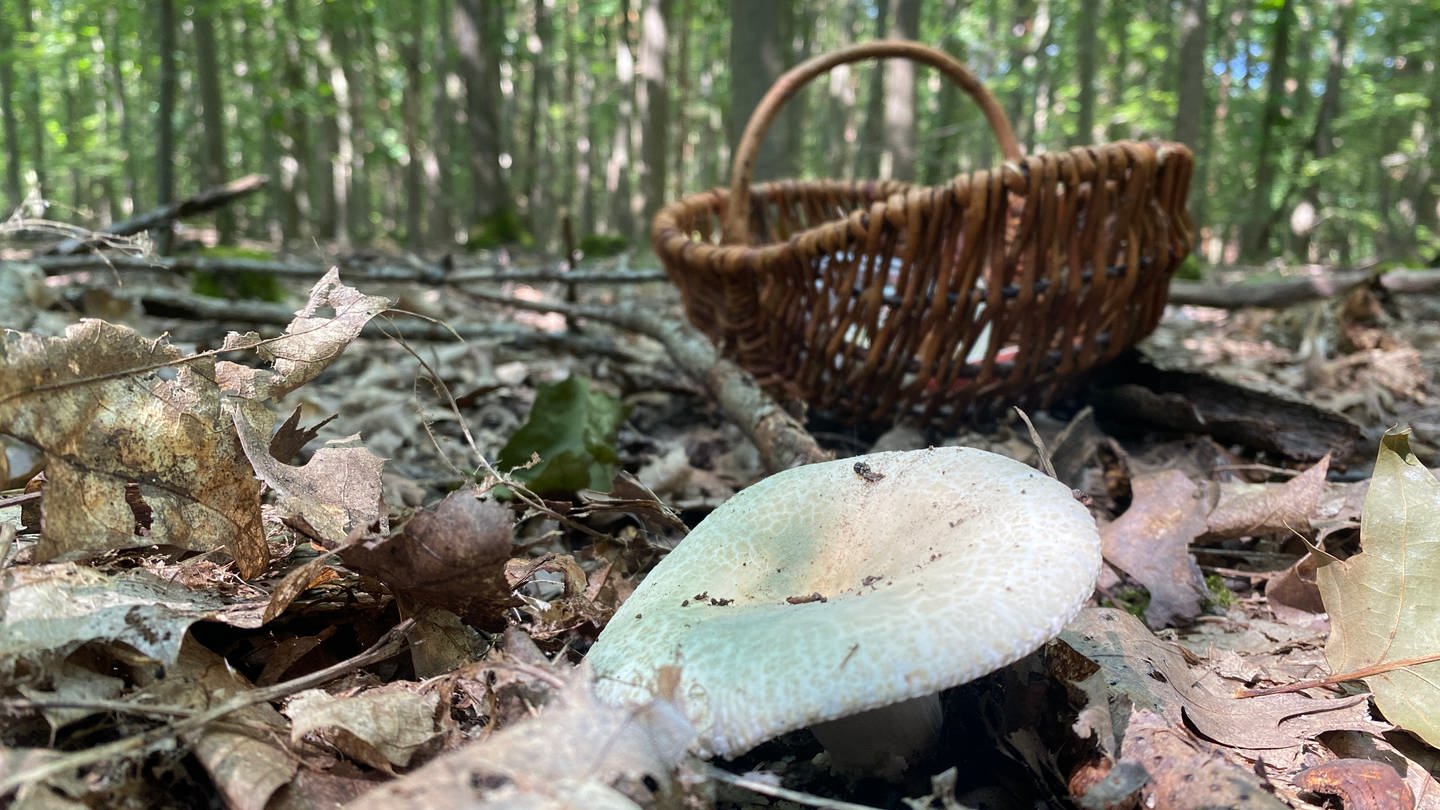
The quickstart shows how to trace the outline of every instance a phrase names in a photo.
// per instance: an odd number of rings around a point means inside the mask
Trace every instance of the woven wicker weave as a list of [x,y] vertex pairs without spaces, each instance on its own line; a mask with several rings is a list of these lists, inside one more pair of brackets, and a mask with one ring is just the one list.
[[[804,398],[815,412],[850,423],[885,424],[900,418],[943,429],[1009,404],[1043,405],[1079,376],[1131,346],[1155,329],[1162,313],[1170,276],[1189,250],[1192,228],[1184,207],[1194,158],[1182,144],[1127,141],[1024,157],[996,99],[963,66],[944,54],[913,42],[875,41],[814,58],[786,73],[760,102],[737,148],[731,187],[692,195],[662,208],[653,222],[652,243],[684,300],[687,318],[772,390]],[[807,82],[840,64],[881,57],[907,58],[939,69],[979,104],[1005,156],[1004,165],[928,188],[892,181],[787,181],[750,186],[760,141],[783,103]]]

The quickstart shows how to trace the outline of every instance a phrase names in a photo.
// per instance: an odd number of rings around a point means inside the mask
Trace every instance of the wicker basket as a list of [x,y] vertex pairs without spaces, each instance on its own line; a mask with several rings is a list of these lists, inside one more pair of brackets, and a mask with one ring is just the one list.
[[[1182,144],[1126,141],[1025,157],[995,97],[961,65],[943,53],[913,42],[877,40],[811,59],[783,75],[758,105],[737,148],[730,187],[692,195],[662,208],[653,221],[652,244],[682,295],[688,319],[775,393],[802,397],[816,414],[855,424],[885,424],[901,418],[942,429],[1010,404],[1043,405],[1082,374],[1136,343],[1159,324],[1171,275],[1189,250],[1192,228],[1185,204],[1194,158]],[[1004,165],[929,188],[891,181],[786,181],[750,186],[760,141],[783,103],[807,82],[841,64],[879,57],[907,58],[939,69],[979,104],[1005,156]]]

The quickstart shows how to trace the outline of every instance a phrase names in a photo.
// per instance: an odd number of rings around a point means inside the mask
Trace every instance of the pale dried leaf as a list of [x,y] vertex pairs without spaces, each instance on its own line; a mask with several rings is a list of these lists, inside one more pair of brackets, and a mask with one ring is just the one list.
[[436,716],[440,703],[436,692],[416,693],[412,685],[397,683],[347,696],[335,696],[318,689],[298,693],[285,707],[285,714],[292,720],[291,739],[297,744],[308,735],[313,735],[352,759],[374,768],[387,771],[393,766],[406,767],[413,758],[435,742],[441,733],[436,724]]
[[1225,484],[1220,487],[1220,500],[1208,517],[1207,536],[1218,539],[1288,532],[1303,532],[1309,529],[1319,500],[1326,488],[1326,477],[1330,459],[1328,455],[1299,475],[1280,485],[1251,485]]
[[[11,332],[0,346],[0,360],[8,372],[0,377],[0,422],[5,432],[40,448],[47,457],[42,540],[35,553],[40,560],[80,556],[116,548],[162,544],[207,551],[224,544],[235,558],[242,577],[258,576],[269,560],[259,512],[259,488],[221,409],[213,362],[205,358],[184,360],[179,350],[161,341],[145,339],[127,328],[88,319],[67,329],[63,338],[44,338]],[[126,499],[126,484],[138,480],[138,496],[149,515],[138,534],[139,513]]]
[[[271,796],[295,777],[299,760],[280,741],[284,739],[285,719],[267,703],[257,703],[237,710],[197,731],[186,733],[182,737],[206,771],[228,807],[234,810],[264,810]],[[252,685],[232,669],[224,659],[192,640],[186,640],[176,663],[167,669],[166,677],[145,690],[142,699],[160,704],[184,706],[199,711],[209,708],[252,689]]]
[[[1327,556],[1318,559],[1317,583],[1331,618],[1331,635],[1325,651],[1334,673],[1343,673],[1388,662],[1399,661],[1440,653],[1440,481],[1409,452],[1408,431],[1388,433],[1383,439],[1365,502],[1361,531],[1361,553],[1340,562]],[[1386,718],[1435,747],[1440,744],[1440,661],[1388,671],[1364,679]]]
[[111,574],[69,563],[9,568],[0,572],[0,682],[10,681],[19,668],[47,668],[83,644],[94,642],[122,643],[167,666],[175,662],[187,628],[196,621],[211,620],[246,628],[259,627],[264,599],[237,602],[212,591],[196,591],[141,570],[129,570]]
[[279,462],[269,452],[274,416],[262,403],[246,400],[231,400],[226,407],[233,415],[234,428],[256,475],[276,493],[276,509],[286,518],[300,517],[318,539],[337,545],[346,541],[352,534],[376,523],[386,514],[382,503],[380,475],[384,461],[358,443],[358,436],[340,440],[317,450],[305,465],[297,467]]
[[508,728],[484,740],[448,754],[405,776],[362,797],[352,807],[363,810],[397,807],[458,808],[489,807],[679,807],[684,795],[673,774],[694,738],[694,730],[672,704],[660,701],[638,709],[620,709],[597,703],[591,693],[590,677],[581,669],[559,697],[537,716]]

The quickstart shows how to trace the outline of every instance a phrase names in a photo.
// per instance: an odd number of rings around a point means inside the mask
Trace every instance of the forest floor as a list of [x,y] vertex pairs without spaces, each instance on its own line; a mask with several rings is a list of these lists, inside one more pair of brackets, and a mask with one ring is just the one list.
[[[808,731],[790,732],[731,761],[690,758],[673,710],[617,712],[590,700],[583,653],[649,569],[707,513],[766,474],[760,453],[652,338],[495,301],[564,301],[565,284],[370,280],[362,268],[386,257],[348,260],[329,284],[283,278],[283,304],[231,300],[196,308],[193,277],[100,267],[40,273],[17,252],[0,262],[0,324],[49,339],[8,337],[0,355],[0,430],[7,463],[0,549],[0,796],[17,791],[17,806],[316,807],[326,803],[433,806],[904,807],[1314,807],[1409,807],[1403,803],[1365,804],[1368,789],[1440,809],[1436,730],[1408,724],[1401,702],[1437,705],[1435,693],[1378,675],[1252,698],[1237,692],[1322,678],[1353,659],[1334,647],[1339,614],[1318,588],[1313,544],[1340,559],[1357,554],[1366,509],[1366,549],[1391,537],[1440,541],[1421,510],[1371,519],[1370,478],[1438,464],[1440,443],[1440,296],[1358,294],[1271,311],[1172,307],[1142,349],[1154,364],[1345,416],[1356,442],[1327,457],[1303,447],[1258,449],[1205,431],[1151,428],[1092,387],[1030,417],[1068,485],[1086,495],[1101,525],[1106,567],[1094,600],[1058,639],[1006,669],[945,692],[941,744],[900,783],[838,775]],[[1041,463],[1031,431],[1009,414],[951,436],[898,427],[879,436],[812,424],[817,441],[836,456],[960,444]],[[550,435],[579,435],[619,413],[609,437],[551,445],[602,486],[530,496],[525,472],[495,466],[532,413],[540,392]],[[579,302],[682,316],[677,293],[665,282],[575,285]],[[1380,595],[1405,622],[1346,625],[1350,639],[1374,631],[1424,647],[1401,623],[1437,625],[1435,601],[1406,594],[1425,580],[1398,577]],[[1411,457],[1378,455],[1387,429],[1408,426]],[[590,393],[556,401],[554,382],[588,379]],[[232,540],[225,551],[211,551],[217,524]],[[314,306],[277,338],[308,294]],[[447,327],[400,334],[403,322]]]

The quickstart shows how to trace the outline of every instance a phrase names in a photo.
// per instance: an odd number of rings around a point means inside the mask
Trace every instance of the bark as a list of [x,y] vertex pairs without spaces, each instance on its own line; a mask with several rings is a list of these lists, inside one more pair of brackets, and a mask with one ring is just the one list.
[[641,17],[641,35],[639,55],[639,114],[643,122],[642,139],[641,189],[644,196],[642,223],[648,225],[665,197],[669,143],[668,139],[669,97],[666,82],[667,29],[669,25],[670,0],[646,0]]
[[[34,64],[25,79],[25,88],[23,100],[26,124],[31,136],[31,164],[40,194],[44,195],[48,188],[47,167],[45,155],[46,132],[41,112],[40,88],[41,84],[41,65]],[[20,18],[20,30],[28,36],[34,34],[31,0],[16,0],[15,7]]]
[[541,239],[541,244],[555,244],[553,205],[548,203],[552,172],[553,150],[549,147],[554,142],[548,112],[552,92],[551,7],[554,0],[533,0],[534,32],[530,40],[530,59],[532,74],[526,145],[529,152],[523,166],[521,188],[525,189],[529,230]]
[[5,18],[4,14],[0,12],[0,117],[3,121],[6,166],[5,177],[5,208],[0,214],[6,216],[21,205],[24,195],[20,177],[21,157],[17,116],[13,102],[14,94],[13,48],[14,44],[14,35]]
[[[883,67],[885,88],[884,125],[885,146],[880,169],[881,176],[912,182],[916,176],[917,149],[916,136],[916,63],[903,59],[889,59]],[[896,0],[894,36],[902,39],[919,40],[920,0]]]
[[[1097,54],[1099,50],[1097,24],[1101,13],[1100,0],[1079,0],[1077,7],[1077,71],[1078,75],[1077,124],[1071,143],[1075,145],[1087,145],[1095,142],[1096,73]],[[1203,4],[1203,0],[1189,0]]]
[[125,236],[152,229],[169,232],[174,221],[181,218],[218,209],[263,187],[268,180],[262,175],[248,175],[218,187],[209,188],[187,198],[167,203],[131,219],[112,224],[93,236],[63,240],[47,252],[56,255],[67,255],[90,249],[105,244],[105,236]]
[[609,230],[627,238],[635,237],[637,230],[631,200],[631,131],[634,115],[634,99],[631,89],[634,78],[634,54],[630,48],[629,1],[622,0],[619,30],[616,52],[616,69],[618,86],[614,89],[619,98],[608,158],[605,167],[604,188],[609,202],[608,219]]
[[446,89],[452,77],[456,76],[454,38],[443,35],[453,13],[450,0],[436,0],[433,19],[438,31],[437,35],[427,39],[434,44],[431,56],[438,79],[433,83],[434,93],[431,116],[434,144],[425,168],[427,182],[437,193],[432,197],[433,209],[429,222],[431,240],[438,244],[451,244],[455,242],[458,216],[456,212],[458,166],[463,164],[460,133],[459,113],[450,102]]
[[[176,36],[176,21],[174,11],[174,0],[157,0],[155,25],[157,29],[159,53],[158,100],[155,126],[157,135],[155,156],[156,164],[157,203],[162,207],[174,201],[175,189],[174,166],[175,159],[174,140],[174,119],[177,78],[175,58]],[[167,220],[155,231],[156,251],[162,255],[169,254],[173,233],[171,223]]]
[[499,59],[504,34],[503,7],[494,0],[455,0],[451,17],[451,27],[461,75],[465,86],[466,118],[470,140],[467,146],[474,185],[467,193],[471,203],[471,217],[478,223],[509,207],[510,195],[506,176],[501,166],[501,155],[504,151],[503,132],[500,122],[502,95],[500,86]]
[[678,27],[678,38],[674,63],[675,85],[676,90],[674,102],[670,105],[672,114],[672,144],[670,157],[673,161],[673,166],[668,172],[671,185],[669,198],[678,199],[685,193],[685,168],[693,165],[694,153],[689,141],[688,121],[686,115],[686,101],[691,95],[689,62],[690,58],[691,8],[690,0],[677,0],[678,5],[673,18],[682,22]]
[[[1204,155],[1199,153],[1205,123],[1205,78],[1208,67],[1205,60],[1205,37],[1207,21],[1207,0],[1183,0],[1180,10],[1177,106],[1172,137],[1176,141],[1189,145],[1197,154],[1197,163],[1204,163]],[[1193,202],[1203,194],[1204,165],[1199,165],[1193,176],[1203,181],[1193,183],[1189,191],[1189,200]]]
[[[208,1],[196,3],[192,19],[195,41],[196,74],[202,110],[204,160],[201,175],[206,186],[217,186],[224,183],[228,174],[223,105],[223,91],[219,68],[219,58],[213,19],[214,5]],[[221,244],[232,244],[235,240],[235,219],[232,211],[221,207],[216,218],[218,239]]]
[[[854,174],[855,178],[876,179],[881,177],[882,147],[884,137],[885,93],[883,68],[871,68],[869,87],[861,130]],[[876,0],[875,39],[883,39],[889,36],[890,0]]]
[[1294,16],[1293,0],[1283,0],[1273,27],[1265,98],[1260,127],[1254,185],[1251,190],[1248,220],[1242,228],[1241,256],[1256,257],[1266,254],[1274,208],[1271,199],[1274,188],[1278,163],[1280,128],[1289,70],[1290,30]]
[[[1317,160],[1323,160],[1333,153],[1335,146],[1333,127],[1341,108],[1341,89],[1350,34],[1356,14],[1353,0],[1337,0],[1332,16],[1331,37],[1328,45],[1326,78],[1309,144],[1311,154]],[[1320,201],[1318,180],[1312,180],[1305,189],[1300,203],[1291,214],[1291,229],[1298,242],[1296,250],[1299,255],[1309,258],[1311,243],[1319,216]]]
[[400,37],[399,53],[405,72],[405,87],[403,99],[404,135],[407,160],[404,173],[404,192],[405,208],[404,219],[405,243],[410,252],[417,252],[423,243],[425,236],[423,226],[426,208],[426,196],[424,190],[424,165],[426,158],[422,145],[421,126],[421,113],[424,90],[421,68],[421,45],[424,35],[423,17],[418,10],[410,16]]
[[[764,94],[785,69],[788,45],[784,37],[788,19],[792,17],[793,0],[731,0],[730,5],[732,31],[730,40],[731,96],[727,125],[730,150],[732,155],[751,114]],[[775,179],[792,173],[785,161],[785,148],[780,133],[772,132],[766,139],[757,158],[754,174],[757,179]]]

